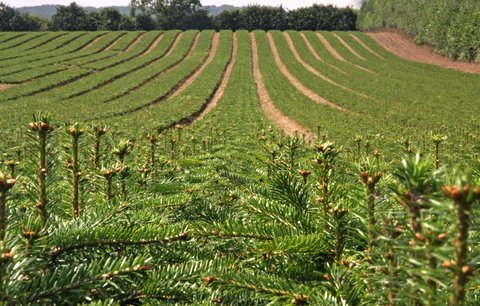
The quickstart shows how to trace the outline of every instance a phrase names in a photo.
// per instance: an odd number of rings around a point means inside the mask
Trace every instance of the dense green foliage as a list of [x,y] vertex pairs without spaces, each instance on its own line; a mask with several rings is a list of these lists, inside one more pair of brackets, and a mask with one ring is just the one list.
[[[365,34],[356,32],[238,31],[169,31],[141,32],[86,32],[0,33],[0,114],[0,146],[0,305],[42,304],[153,305],[178,304],[291,305],[478,305],[480,281],[477,275],[480,250],[480,200],[479,121],[474,110],[479,100],[480,76],[401,60],[381,48]],[[257,84],[261,82],[276,109],[314,132],[311,139],[294,133],[286,138],[261,105]],[[298,84],[342,107],[342,111],[313,101]],[[195,119],[217,96],[216,105],[201,121]],[[255,79],[252,70],[260,73],[262,80]],[[279,68],[282,62],[290,74]]]
[[480,62],[480,2],[475,0],[368,0],[362,5],[358,21],[359,27],[364,30],[393,29],[398,29],[414,36],[419,44],[426,43],[430,44],[437,52],[455,59]]
[[2,25],[4,30],[29,31],[44,30],[47,26],[50,31],[88,31],[149,30],[160,29],[164,30],[175,29],[185,30],[190,29],[214,29],[219,30],[226,29],[230,30],[245,29],[251,31],[256,29],[267,30],[283,30],[287,29],[304,30],[356,30],[357,13],[349,7],[345,8],[338,8],[332,5],[316,5],[289,11],[281,7],[275,7],[252,5],[239,9],[228,9],[218,14],[211,16],[206,8],[202,7],[200,1],[194,0],[153,1],[140,1],[132,0],[129,16],[123,15],[115,8],[104,8],[99,11],[88,11],[73,2],[68,6],[58,6],[56,11],[49,20],[41,19],[42,23],[37,25],[37,19],[26,14],[22,15],[18,13],[12,8],[4,5],[3,10],[9,14],[3,13],[6,25]]
[[28,14],[26,13],[22,14],[13,9],[2,2],[0,2],[0,31],[37,31],[42,29],[43,22],[42,18]]

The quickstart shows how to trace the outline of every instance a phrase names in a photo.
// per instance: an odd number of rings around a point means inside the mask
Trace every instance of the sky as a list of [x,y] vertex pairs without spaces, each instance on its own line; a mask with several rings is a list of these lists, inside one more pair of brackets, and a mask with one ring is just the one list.
[[[293,9],[300,7],[310,6],[315,3],[324,5],[331,4],[341,7],[350,6],[358,7],[361,0],[292,0],[201,0],[202,5],[217,5],[228,4],[238,6],[245,6],[249,4],[255,4],[275,6],[283,5],[284,8]],[[3,0],[1,1],[12,7],[33,6],[47,4],[56,4],[67,5],[74,1],[74,0]],[[117,5],[118,6],[125,6],[129,4],[130,0],[75,0],[78,5],[85,6],[91,6],[100,7]]]

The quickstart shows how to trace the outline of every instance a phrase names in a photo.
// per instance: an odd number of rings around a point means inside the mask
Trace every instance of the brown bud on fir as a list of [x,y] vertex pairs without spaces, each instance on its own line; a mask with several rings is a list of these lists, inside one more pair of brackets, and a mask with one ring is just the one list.
[[11,251],[7,251],[1,254],[1,260],[4,262],[6,262],[10,260],[13,256],[13,253],[12,255]]
[[38,209],[43,209],[44,205],[42,202],[38,202],[36,206]]
[[446,268],[447,269],[451,269],[453,265],[452,261],[448,260],[446,260],[442,263],[442,267]]
[[360,174],[361,177],[363,182],[364,182],[366,185],[369,177],[369,176],[367,172],[363,171]]
[[7,178],[6,184],[8,189],[12,188],[16,183],[16,180],[12,178],[8,179]]
[[222,304],[223,302],[223,298],[220,297],[220,298],[213,299],[212,302],[218,304]]
[[437,237],[438,240],[443,241],[447,238],[447,235],[444,233],[440,233]]
[[36,237],[36,232],[34,231],[24,231],[23,233],[23,237],[27,239],[31,239]]
[[47,169],[45,168],[41,168],[40,170],[41,174],[45,175],[47,173]]
[[330,279],[330,275],[326,273],[323,275],[323,279],[325,280],[329,280]]
[[35,131],[39,130],[38,129],[37,123],[35,122],[30,122],[28,126],[30,130]]
[[307,305],[308,303],[308,297],[303,295],[302,296],[296,297],[292,299],[291,304],[296,305]]
[[426,240],[426,238],[422,233],[418,232],[415,234],[416,239],[418,239],[420,241],[425,242]]
[[473,270],[472,266],[468,265],[463,265],[461,269],[462,273],[466,275],[467,276],[473,276],[474,274],[474,268]]
[[371,186],[375,183],[374,182],[372,177],[368,177],[367,183],[365,183],[369,186]]
[[213,281],[214,283],[214,278],[210,276],[206,276],[205,278],[204,276],[204,280],[203,278],[205,286],[208,287]]
[[300,170],[298,171],[301,176],[305,179],[312,174],[312,172],[307,170]]
[[189,237],[188,233],[184,232],[181,233],[177,236],[182,240],[187,240]]
[[386,253],[385,254],[385,258],[387,258],[389,260],[393,260],[394,258],[394,254],[390,252]]

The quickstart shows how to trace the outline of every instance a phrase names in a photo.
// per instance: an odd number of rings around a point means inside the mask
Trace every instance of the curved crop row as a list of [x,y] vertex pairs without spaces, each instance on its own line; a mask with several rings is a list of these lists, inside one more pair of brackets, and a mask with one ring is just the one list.
[[[22,85],[11,89],[12,90],[7,91],[0,101],[15,100],[24,97],[29,97],[39,93],[45,92],[52,89],[64,86],[91,74],[92,70],[87,67],[73,70],[62,71],[42,79],[38,79],[26,86]],[[146,38],[133,49],[129,52],[127,52],[118,56],[107,60],[98,65],[97,71],[101,71],[115,66],[123,64],[139,56],[148,49],[155,39],[160,34],[157,32],[149,32]]]

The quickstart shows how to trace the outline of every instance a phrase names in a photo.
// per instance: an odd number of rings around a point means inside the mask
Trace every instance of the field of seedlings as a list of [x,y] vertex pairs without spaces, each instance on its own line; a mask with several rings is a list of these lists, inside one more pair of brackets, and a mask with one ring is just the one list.
[[236,31],[170,31],[138,32],[82,32],[0,33],[0,305],[162,305],[166,304],[185,305],[480,305],[480,138],[479,129],[480,75],[404,60],[387,51],[365,32]]

